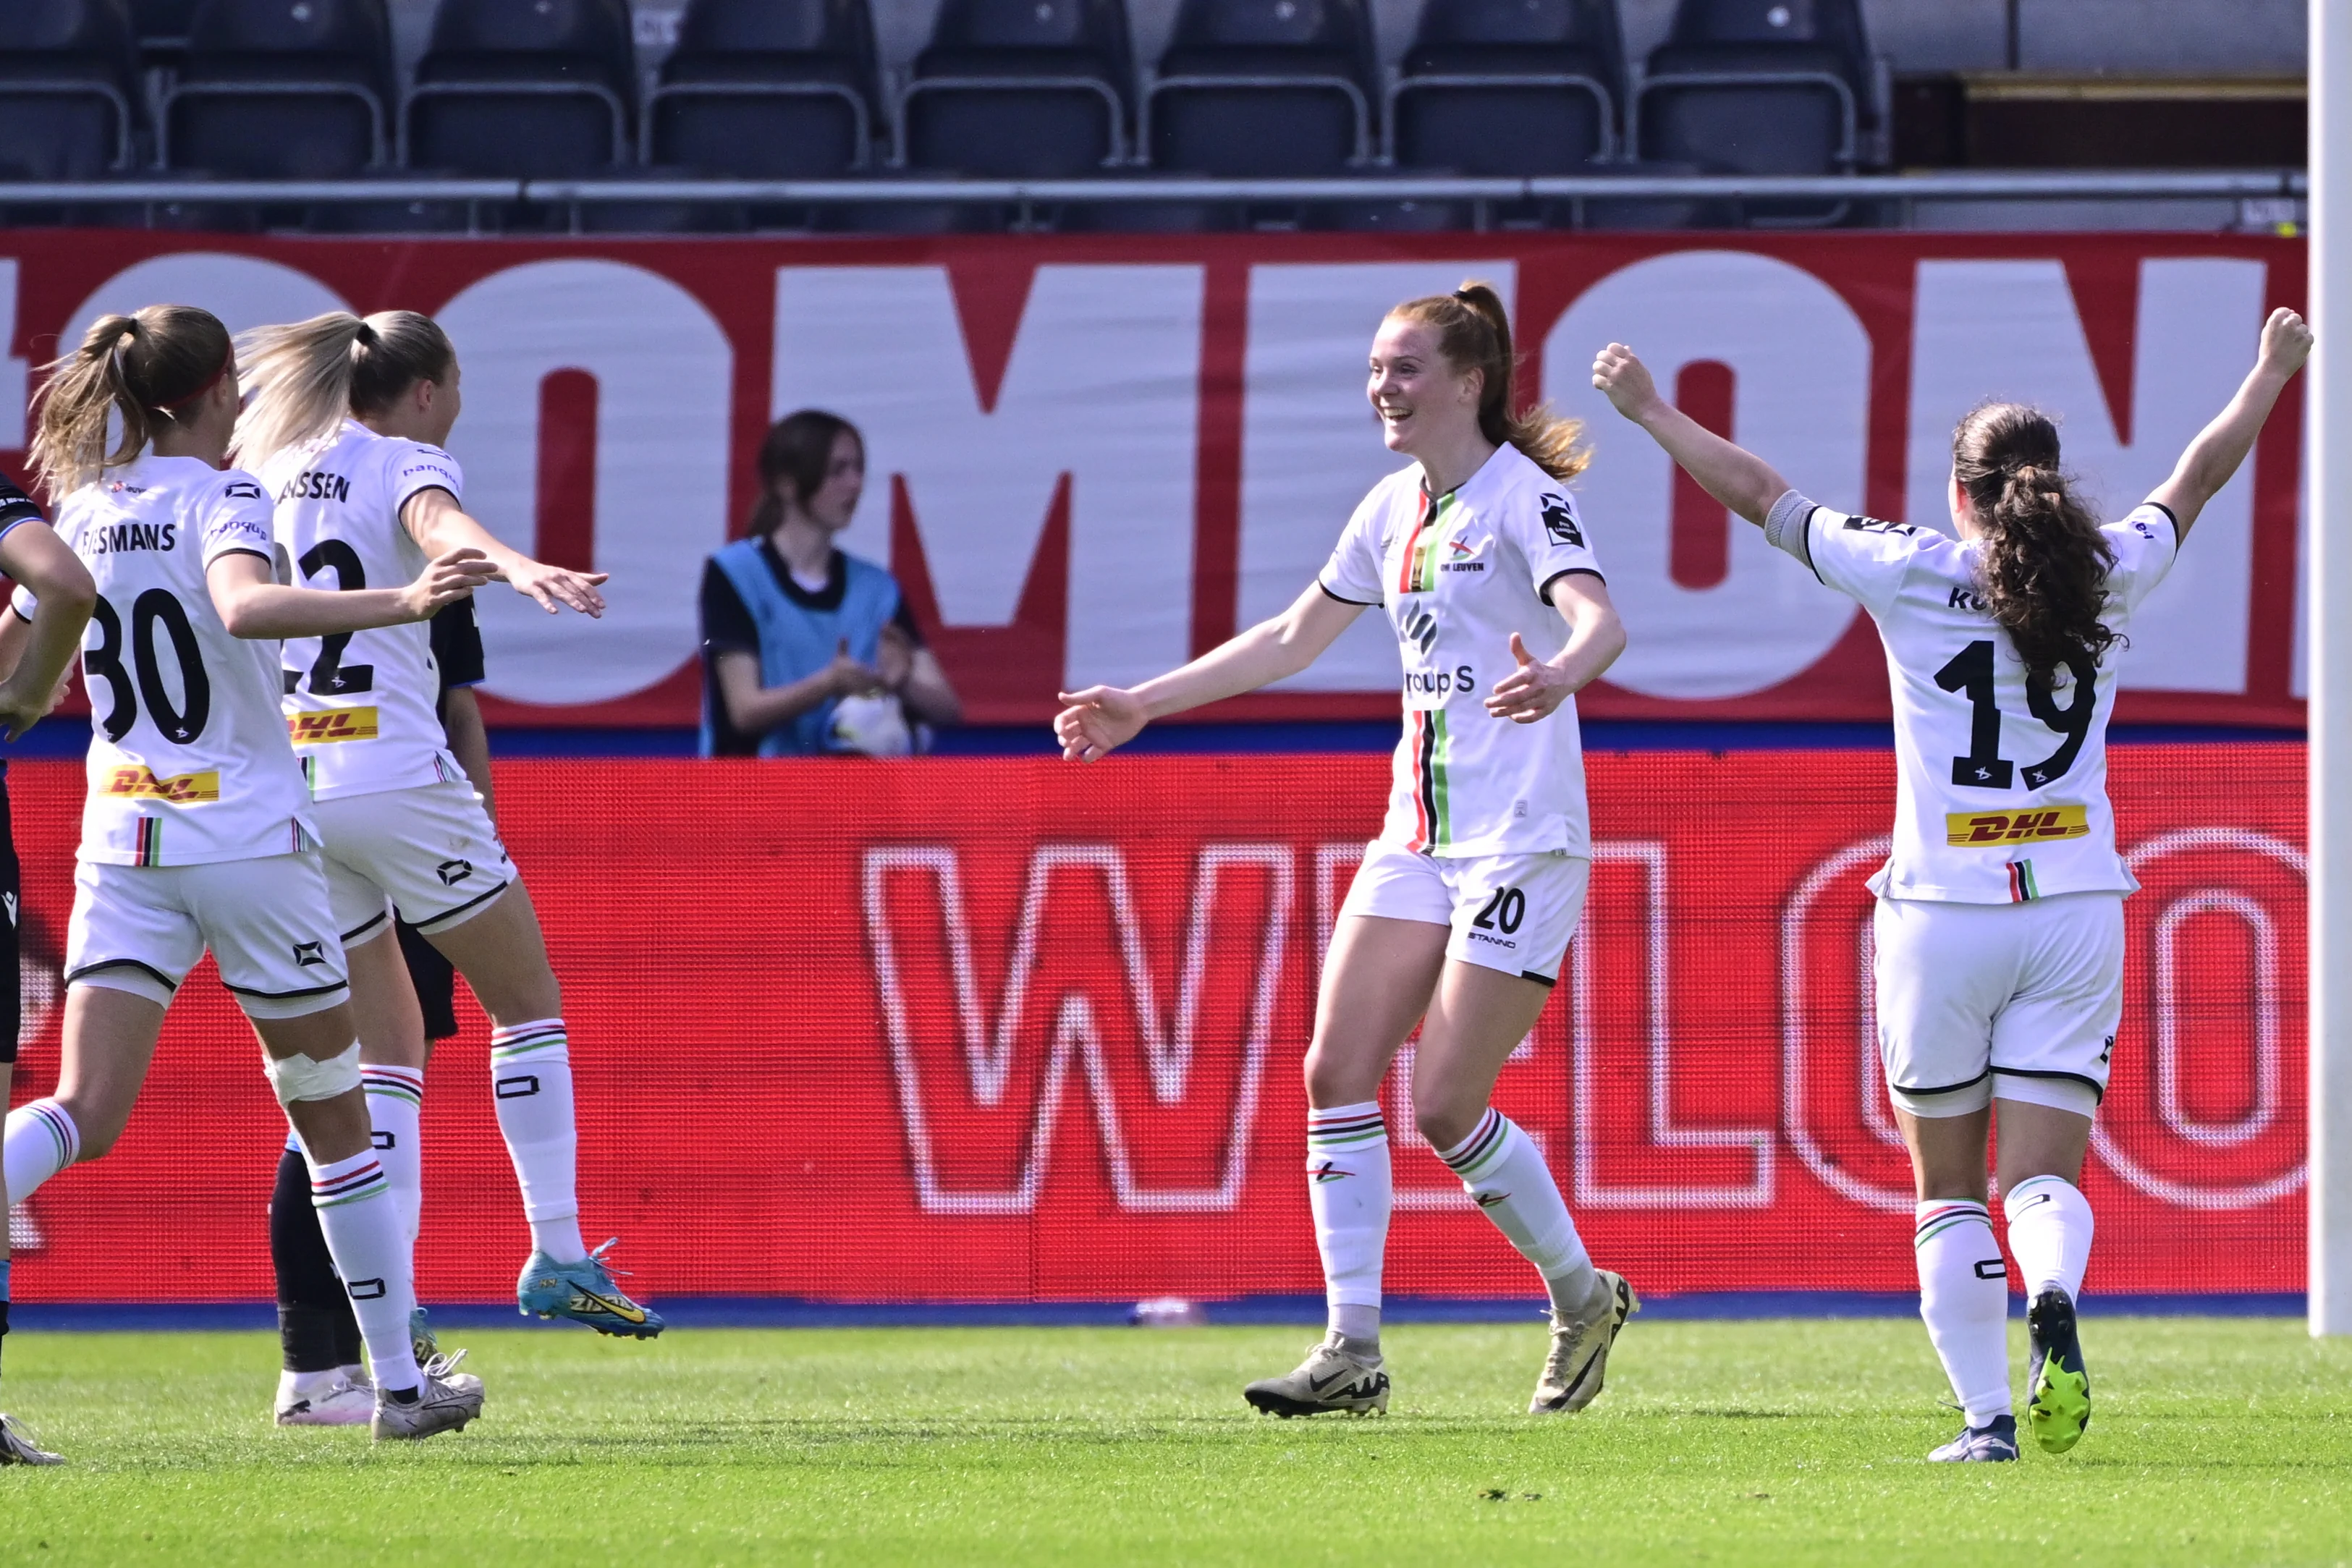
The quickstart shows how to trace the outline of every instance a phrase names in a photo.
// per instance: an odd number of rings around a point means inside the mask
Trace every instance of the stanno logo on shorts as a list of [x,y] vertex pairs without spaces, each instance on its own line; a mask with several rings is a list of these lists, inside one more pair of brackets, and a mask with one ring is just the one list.
[[220,800],[220,774],[214,770],[161,779],[142,765],[114,768],[104,791],[108,796],[157,800],[177,805]]
[[379,708],[371,706],[299,712],[287,720],[291,742],[298,746],[377,738],[379,732]]
[[1954,847],[1990,847],[2033,841],[2088,837],[2090,831],[2085,805],[2061,805],[2013,811],[1958,812],[1947,814],[1948,845]]

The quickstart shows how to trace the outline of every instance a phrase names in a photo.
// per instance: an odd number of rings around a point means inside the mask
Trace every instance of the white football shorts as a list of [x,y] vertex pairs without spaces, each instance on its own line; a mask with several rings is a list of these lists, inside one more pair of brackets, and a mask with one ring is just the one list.
[[346,944],[368,941],[386,927],[392,915],[428,933],[448,929],[478,914],[515,879],[515,872],[477,791],[466,781],[436,781],[394,789],[335,797],[312,804],[311,816],[320,835],[337,930]]
[[1375,841],[1368,845],[1339,913],[1447,925],[1453,930],[1445,950],[1448,958],[1516,974],[1549,986],[1556,982],[1568,946],[1580,918],[1589,881],[1590,861],[1562,852],[1510,854],[1478,858],[1435,857]]
[[166,1006],[208,947],[212,951],[223,983],[249,1018],[276,1019],[305,1016],[349,999],[347,974],[319,853],[307,852],[182,866],[142,867],[79,862],[67,942],[66,983],[131,992]]
[[1914,1116],[1963,1115],[1999,1097],[2092,1115],[2103,1095],[2122,1011],[2125,925],[2121,894],[2083,892],[2018,904],[1972,904],[1881,898],[1874,915],[1875,995],[1881,1058],[1893,1103]]

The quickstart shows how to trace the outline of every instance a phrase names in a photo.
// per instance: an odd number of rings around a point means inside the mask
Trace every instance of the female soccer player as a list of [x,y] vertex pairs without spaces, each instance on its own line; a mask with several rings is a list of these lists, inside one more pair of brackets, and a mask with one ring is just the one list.
[[[436,707],[441,689],[426,626],[413,622],[348,635],[289,638],[284,648],[284,716],[310,784],[337,923],[363,1004],[413,997],[392,924],[394,911],[446,954],[491,1016],[494,1109],[517,1174],[534,1244],[517,1283],[520,1312],[572,1319],[608,1334],[650,1339],[664,1322],[616,1287],[602,1256],[584,1248],[578,1216],[572,1082],[559,988],[533,907],[473,786],[448,750]],[[363,319],[341,311],[249,333],[244,344],[257,388],[236,433],[236,455],[256,465],[275,501],[275,538],[303,580],[349,593],[410,574],[425,557],[458,549],[480,553],[503,580],[546,609],[602,615],[604,575],[550,567],[503,545],[461,507],[461,471],[443,445],[460,412],[459,367],[450,341],[429,317],[394,310]],[[414,1236],[422,1189],[417,1139],[425,1061],[422,1028],[404,1032],[403,1060],[370,1062],[371,1105],[405,1223]]]
[[1306,669],[1369,605],[1383,605],[1399,640],[1404,723],[1383,830],[1367,850],[1332,933],[1306,1067],[1309,1198],[1327,1284],[1330,1332],[1294,1373],[1249,1385],[1248,1401],[1278,1416],[1385,1410],[1391,1387],[1379,1349],[1381,1268],[1391,1199],[1390,1153],[1378,1090],[1399,1047],[1421,1025],[1412,1087],[1415,1123],[1480,1207],[1542,1274],[1551,1303],[1551,1344],[1530,1412],[1581,1410],[1601,1390],[1610,1344],[1638,1302],[1622,1277],[1593,1268],[1538,1145],[1487,1103],[1501,1065],[1538,1018],[1580,915],[1590,867],[1588,816],[1572,695],[1605,672],[1625,640],[1566,485],[1585,465],[1577,423],[1509,406],[1514,359],[1507,314],[1492,288],[1477,283],[1396,307],[1371,344],[1368,392],[1390,448],[1416,461],[1377,485],[1354,513],[1321,576],[1288,609],[1191,664],[1132,690],[1098,686],[1066,695],[1055,726],[1066,758],[1091,762],[1134,737],[1149,720],[1252,690]]
[[2078,1177],[2122,1011],[2123,897],[2137,886],[2116,848],[2103,743],[2116,689],[2111,660],[2135,609],[2163,579],[2202,508],[2236,471],[2313,340],[2302,318],[2283,308],[2265,322],[2255,365],[2226,408],[2192,442],[2168,479],[2121,521],[2100,527],[2069,487],[2052,418],[2012,402],[1980,405],[1956,430],[1948,498],[1955,536],[1834,511],[1801,497],[1765,462],[1713,434],[1665,402],[1633,352],[1613,342],[1596,357],[1592,382],[1711,494],[1873,614],[1887,653],[1895,716],[1898,796],[1891,858],[1875,876],[1876,1011],[1885,1078],[1915,1166],[1921,1313],[1967,1422],[1961,1435],[1929,1456],[1942,1462],[2017,1458],[2005,1341],[2007,1281],[1988,1208],[1987,1138],[1998,1103],[1998,1169],[2011,1249],[2025,1276],[2031,1349],[2027,1423],[2044,1450],[2064,1452],[2082,1437],[2091,1396],[2074,1318],[2094,1228]]
[[[96,591],[88,570],[47,525],[35,503],[4,476],[0,476],[0,570],[38,600],[39,608],[30,623],[16,616],[0,617],[0,665],[9,672],[0,682],[0,724],[12,742],[48,713],[59,698],[95,601]],[[0,1110],[7,1105],[21,1021],[18,867],[5,787],[5,763],[0,763],[0,901],[5,901],[5,925],[0,932]],[[4,1413],[0,1413],[0,1463],[55,1464],[59,1457],[43,1450]],[[0,1176],[0,1343],[8,1332],[10,1257],[6,1217],[10,1202]]]
[[[77,890],[68,927],[62,1063],[58,1092],[6,1117],[6,1189],[20,1199],[70,1163],[103,1156],[127,1124],[172,997],[207,947],[262,1042],[268,1079],[303,1141],[321,1222],[364,1336],[377,1396],[373,1424],[377,1438],[418,1437],[467,1423],[482,1407],[479,1380],[417,1366],[407,1334],[414,1293],[409,1255],[371,1138],[348,988],[303,781],[279,715],[274,656],[256,640],[342,634],[427,617],[485,581],[491,565],[473,551],[449,551],[400,587],[338,596],[275,583],[268,500],[253,476],[223,465],[239,403],[230,338],[215,317],[189,307],[160,306],[96,322],[77,351],[46,368],[32,461],[59,505],[60,533],[94,578],[96,639],[81,660],[94,710]],[[39,620],[37,600],[21,587],[7,615]],[[108,450],[109,421],[120,421],[121,440]]]

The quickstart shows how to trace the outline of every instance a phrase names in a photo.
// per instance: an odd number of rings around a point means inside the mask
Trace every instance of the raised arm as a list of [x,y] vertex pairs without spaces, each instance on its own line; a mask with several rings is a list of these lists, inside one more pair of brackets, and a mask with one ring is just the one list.
[[29,624],[10,609],[0,619],[0,660],[5,660],[6,676],[0,683],[0,722],[12,740],[27,730],[56,706],[77,656],[98,595],[86,567],[44,522],[30,520],[19,523],[0,538],[0,571],[24,587],[37,602]]
[[1249,692],[1303,671],[1332,643],[1367,606],[1335,599],[1318,584],[1310,585],[1282,614],[1257,624],[1191,663],[1130,690],[1099,685],[1059,696],[1067,706],[1055,720],[1055,731],[1068,760],[1094,761],[1133,738],[1150,720]]
[[416,580],[402,588],[333,591],[280,585],[272,579],[268,563],[257,555],[239,549],[216,557],[206,570],[207,590],[230,634],[245,639],[270,641],[357,632],[426,620],[446,605],[467,596],[490,579],[493,565],[476,551],[457,549],[431,561]]
[[1602,392],[1621,414],[1643,427],[1709,495],[1745,519],[1761,526],[1774,503],[1790,487],[1768,463],[1705,428],[1669,403],[1658,392],[1649,371],[1627,346],[1612,342],[1595,357],[1591,384]]
[[2147,498],[2168,511],[2184,540],[2203,507],[2230,479],[2246,457],[2282,391],[2305,361],[2315,340],[2310,327],[2296,312],[2282,307],[2272,313],[2263,328],[2257,361],[2228,404],[2189,444],[2169,477]]
[[476,551],[492,562],[497,579],[506,581],[552,614],[564,606],[596,618],[602,615],[605,602],[597,589],[610,578],[608,573],[576,571],[542,563],[508,547],[466,512],[449,491],[435,486],[414,494],[402,507],[401,522],[428,558],[460,549]]

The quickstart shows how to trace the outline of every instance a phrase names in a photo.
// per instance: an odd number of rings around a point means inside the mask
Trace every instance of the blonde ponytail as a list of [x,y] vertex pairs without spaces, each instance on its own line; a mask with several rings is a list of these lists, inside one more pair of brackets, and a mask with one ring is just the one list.
[[1390,315],[1432,326],[1439,333],[1439,350],[1457,371],[1475,369],[1482,372],[1479,420],[1482,434],[1496,445],[1510,444],[1555,479],[1565,484],[1589,465],[1590,453],[1581,444],[1582,422],[1556,414],[1548,404],[1512,412],[1513,380],[1517,366],[1507,313],[1498,293],[1485,281],[1468,280],[1452,294],[1426,297],[1398,305]]
[[[34,471],[53,502],[111,468],[133,462],[148,446],[158,419],[175,419],[177,411],[215,385],[233,361],[229,335],[216,318],[196,307],[149,306],[131,315],[105,315],[89,328],[78,350],[40,368],[46,379],[35,399],[36,430],[29,455]],[[121,436],[111,450],[106,445],[110,423],[121,419]]]
[[260,327],[241,336],[238,342],[252,392],[230,449],[233,462],[257,468],[279,452],[320,441],[334,432],[348,414],[368,415],[387,410],[419,380],[446,382],[455,368],[454,350],[437,324],[417,312],[388,310],[364,319],[339,310],[289,325]]

